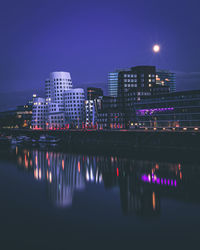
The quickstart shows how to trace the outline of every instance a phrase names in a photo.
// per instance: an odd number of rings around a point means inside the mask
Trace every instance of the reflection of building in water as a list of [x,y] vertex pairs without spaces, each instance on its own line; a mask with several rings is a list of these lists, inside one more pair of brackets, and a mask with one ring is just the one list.
[[48,191],[50,199],[54,203],[59,206],[68,206],[72,204],[72,200],[74,193],[75,190],[83,190],[85,187],[85,181],[83,177],[83,173],[81,167],[80,169],[81,162],[80,164],[81,160],[80,157],[77,157],[73,155],[67,155],[67,158],[65,155],[65,159],[60,160],[60,162],[58,158],[58,162],[54,165],[58,167],[50,167],[51,170],[48,172],[48,176],[51,173],[53,177],[52,178],[48,185]]
[[33,175],[35,179],[39,181],[46,180],[48,183],[48,194],[50,199],[55,205],[60,206],[68,206],[72,204],[73,196],[75,190],[84,190],[86,182],[101,183],[102,179],[102,176],[97,167],[96,161],[97,163],[96,157],[92,156],[83,156],[63,153],[57,152],[53,152],[43,151],[36,149],[31,150],[31,152],[25,149],[20,152],[18,148],[16,148],[16,153],[18,156],[18,164],[24,166],[28,170],[33,171]]
[[[184,185],[182,169],[180,164],[164,163],[159,164],[153,161],[146,161],[127,159],[120,159],[117,157],[113,157],[107,158],[103,157],[99,159],[102,160],[102,164],[100,164],[100,170],[102,173],[104,184],[106,188],[119,187],[120,191],[120,195],[122,210],[124,214],[130,214],[134,212],[141,215],[158,215],[160,212],[160,202],[161,197],[169,196],[175,198],[180,196],[180,191],[182,194],[182,189]],[[151,177],[151,181],[148,180],[149,176]],[[199,173],[200,176],[200,170]]]
[[18,165],[31,172],[36,180],[41,181],[47,181],[48,195],[51,201],[58,206],[71,206],[75,191],[84,190],[86,183],[104,183],[104,188],[109,189],[115,187],[119,188],[120,197],[122,210],[124,214],[128,214],[135,213],[141,215],[158,215],[160,212],[160,205],[163,197],[165,197],[192,202],[200,202],[200,198],[198,192],[200,185],[200,169],[198,165],[188,166],[175,163],[160,163],[152,161],[137,160],[120,158],[115,156],[90,156],[69,154],[58,152],[41,151],[36,149],[30,150],[16,148],[15,152],[17,156]]

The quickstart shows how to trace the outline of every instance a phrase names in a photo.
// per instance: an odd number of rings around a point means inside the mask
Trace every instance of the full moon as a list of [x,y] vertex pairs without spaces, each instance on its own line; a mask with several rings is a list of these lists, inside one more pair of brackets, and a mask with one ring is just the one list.
[[160,46],[157,44],[156,43],[153,47],[153,51],[156,53],[158,53],[160,50]]

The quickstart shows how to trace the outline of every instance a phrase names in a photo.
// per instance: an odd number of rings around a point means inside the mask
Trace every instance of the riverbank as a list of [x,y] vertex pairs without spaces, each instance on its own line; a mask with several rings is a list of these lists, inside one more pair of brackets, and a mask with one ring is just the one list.
[[65,150],[73,152],[84,152],[114,154],[120,154],[151,158],[156,156],[156,158],[185,159],[199,159],[200,145],[200,133],[182,132],[147,131],[88,131],[39,131],[25,130],[13,129],[15,130],[5,129],[0,131],[1,134],[14,137],[23,135],[28,136],[32,139],[38,140],[41,135],[49,135],[60,139],[59,144],[55,147],[61,150]]

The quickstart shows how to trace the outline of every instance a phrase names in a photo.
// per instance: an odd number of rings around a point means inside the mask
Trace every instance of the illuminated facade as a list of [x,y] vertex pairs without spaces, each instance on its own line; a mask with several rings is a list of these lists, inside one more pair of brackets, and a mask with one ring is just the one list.
[[34,98],[32,110],[32,128],[35,129],[46,129],[46,125],[48,109],[48,104],[46,102],[45,98],[37,97],[35,98]]
[[101,96],[103,96],[103,90],[101,88],[89,87],[87,89],[87,100],[92,100],[97,99]]
[[138,127],[156,128],[167,129],[167,128],[180,129],[180,128],[186,130],[190,128],[197,130],[200,129],[200,90],[195,90],[193,91],[186,91],[170,93],[157,96],[145,99],[140,102],[135,104],[136,119],[136,123]]
[[167,70],[162,70],[158,69],[156,72],[156,84],[159,85],[165,86],[169,87],[169,91],[171,92],[175,92],[176,90],[176,74]]
[[108,74],[108,95],[113,97],[117,97],[118,95],[118,72],[116,71],[117,72],[112,72]]
[[118,97],[104,96],[103,97],[101,100],[101,104],[99,110],[98,108],[98,112],[97,119],[98,129],[121,129],[126,127],[125,124],[125,112],[124,112],[122,103],[119,102],[119,98]]
[[48,101],[54,103],[58,103],[63,104],[63,96],[64,92],[72,88],[72,82],[71,77],[69,72],[54,72],[50,73],[50,78],[45,81],[45,92],[47,100]]
[[84,89],[79,88],[73,89],[72,89],[65,91],[64,96],[64,107],[67,118],[68,116],[69,122],[72,126],[81,127],[82,127],[82,123],[85,122],[85,115],[84,111],[85,107],[85,102]]
[[49,114],[48,115],[48,119],[47,128],[50,129],[62,129],[66,128],[66,125],[68,122],[65,112],[60,112],[56,113],[57,112]]
[[[137,67],[132,67],[128,69],[121,70],[117,70],[117,71],[113,73],[109,73],[109,79],[108,84],[109,92],[110,96],[114,96],[117,100],[117,108],[125,114],[124,121],[126,129],[130,127],[134,120],[134,104],[140,102],[144,98],[149,97],[147,96],[152,96],[169,92],[169,86],[162,84],[157,84],[156,79],[156,66],[135,66]],[[113,111],[112,113],[117,113]]]
[[48,107],[47,128],[51,129],[58,128],[56,129],[65,128],[66,124],[66,116],[64,112],[64,92],[72,88],[72,82],[71,77],[69,72],[53,72],[51,73],[50,74],[50,78],[45,81],[45,89],[46,99],[49,103]]
[[95,107],[95,100],[86,100],[85,103],[85,114],[86,118],[85,119],[85,123],[86,127],[91,127],[95,126],[95,125],[97,121],[97,113]]

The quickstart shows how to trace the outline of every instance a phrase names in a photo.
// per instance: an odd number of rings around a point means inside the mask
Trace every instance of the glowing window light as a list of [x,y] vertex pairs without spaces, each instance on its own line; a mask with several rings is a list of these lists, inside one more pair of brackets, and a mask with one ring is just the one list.
[[161,108],[147,109],[140,109],[136,111],[136,114],[139,115],[151,115],[155,113],[161,113],[159,112],[163,113],[162,112],[172,111],[175,109],[172,107],[168,108]]

